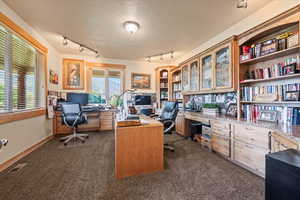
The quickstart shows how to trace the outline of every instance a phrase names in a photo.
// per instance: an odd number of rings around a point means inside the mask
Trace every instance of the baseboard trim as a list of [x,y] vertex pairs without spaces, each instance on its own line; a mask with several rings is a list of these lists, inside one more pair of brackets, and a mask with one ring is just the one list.
[[51,140],[54,136],[52,135],[50,136],[49,136],[41,141],[35,144],[29,148],[22,152],[18,154],[12,158],[6,161],[2,164],[0,164],[0,172],[1,172],[9,167],[15,163],[19,160],[21,159],[32,152],[40,147],[44,144]]

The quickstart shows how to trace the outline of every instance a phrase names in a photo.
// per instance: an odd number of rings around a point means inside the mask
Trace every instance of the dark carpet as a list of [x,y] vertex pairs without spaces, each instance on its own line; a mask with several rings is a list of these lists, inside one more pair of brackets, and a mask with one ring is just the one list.
[[[175,134],[166,136],[166,140],[174,142],[175,152],[165,152],[165,171],[118,180],[114,178],[114,135],[111,131],[104,133],[91,133],[89,138],[86,143],[82,144],[76,143],[65,147],[58,139],[54,139],[21,160],[13,166],[6,170],[0,173],[0,199],[7,200],[103,200],[214,200],[262,200],[264,196],[264,180],[237,166],[215,154],[200,148],[199,144],[189,140],[185,140]],[[18,170],[11,170],[19,164],[25,164]]]

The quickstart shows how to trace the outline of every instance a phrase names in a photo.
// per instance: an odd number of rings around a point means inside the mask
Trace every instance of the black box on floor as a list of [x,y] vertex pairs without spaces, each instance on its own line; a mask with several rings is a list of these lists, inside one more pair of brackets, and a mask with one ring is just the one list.
[[265,192],[265,200],[300,200],[300,188],[299,190],[300,182],[300,152],[293,149],[283,151],[274,153],[266,155],[266,163]]

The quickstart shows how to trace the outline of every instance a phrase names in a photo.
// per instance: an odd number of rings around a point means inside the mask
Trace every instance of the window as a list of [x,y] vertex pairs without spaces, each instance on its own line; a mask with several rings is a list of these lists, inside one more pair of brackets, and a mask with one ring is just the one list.
[[91,91],[92,95],[90,95],[90,103],[99,103],[101,104],[110,103],[110,102],[114,96],[117,96],[121,94],[121,90],[122,86],[121,81],[121,71],[117,71],[106,69],[101,70],[99,69],[93,69],[91,80]]
[[18,36],[8,29],[0,25],[0,113],[19,111],[24,110],[35,109],[40,107],[40,102],[39,98],[40,94],[39,83],[39,71],[38,62],[42,56],[38,51],[24,40]]

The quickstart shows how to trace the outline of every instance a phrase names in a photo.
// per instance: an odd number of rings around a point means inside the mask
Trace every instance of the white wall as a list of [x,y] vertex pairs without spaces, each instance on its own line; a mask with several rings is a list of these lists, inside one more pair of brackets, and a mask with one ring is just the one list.
[[[33,118],[10,123],[0,125],[0,138],[7,138],[9,141],[8,145],[0,151],[0,164],[10,159],[19,153],[29,148],[47,137],[51,134],[51,125],[49,120],[47,120],[45,116],[42,116]],[[54,48],[50,46],[48,42],[43,38],[32,28],[25,22],[1,0],[0,1],[0,12],[1,12],[8,17],[32,36],[48,48],[48,67],[60,66],[60,55]]]
[[[243,20],[229,28],[223,32],[217,35],[190,52],[177,59],[175,63],[177,65],[182,62],[197,54],[202,52],[214,45],[234,35],[238,35],[264,22],[282,13],[287,10],[292,8],[300,4],[300,0],[273,0],[268,4],[264,7],[257,11],[251,15],[243,19]],[[251,0],[248,0],[249,4],[251,3]]]

